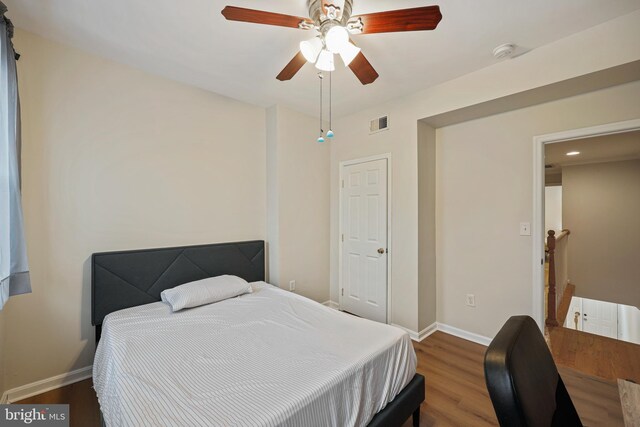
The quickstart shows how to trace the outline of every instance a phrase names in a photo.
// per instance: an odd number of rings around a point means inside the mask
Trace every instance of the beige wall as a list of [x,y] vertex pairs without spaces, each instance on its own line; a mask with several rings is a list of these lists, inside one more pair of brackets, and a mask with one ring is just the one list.
[[[439,129],[437,133],[438,169],[437,211],[438,215],[437,230],[438,321],[486,336],[492,337],[511,314],[532,314],[532,237],[519,236],[519,223],[532,221],[533,179],[533,136],[631,119],[640,117],[640,81],[587,94]],[[464,298],[467,293],[475,294],[477,308],[466,307]]]
[[321,144],[316,142],[318,135],[318,119],[279,106],[268,108],[267,114],[268,210],[268,237],[270,252],[270,282],[288,290],[290,280],[296,280],[296,292],[319,302],[326,302],[329,298],[329,157],[330,149],[327,143]]
[[418,187],[418,152],[416,143],[411,144],[410,141],[417,138],[415,124],[408,111],[398,112],[391,117],[391,126],[389,130],[369,135],[368,128],[370,119],[384,115],[385,110],[369,114],[359,114],[339,120],[334,127],[336,134],[335,141],[331,142],[331,255],[331,299],[335,302],[339,301],[338,293],[339,283],[338,279],[339,191],[339,174],[340,162],[385,153],[391,153],[391,238],[388,245],[391,261],[391,322],[418,332]]
[[267,281],[272,284],[279,286],[280,282],[279,244],[280,238],[280,218],[279,214],[280,200],[279,196],[280,192],[278,166],[278,106],[272,106],[266,110],[266,160],[267,164],[266,171],[267,201],[266,200],[267,215],[266,222],[267,244],[267,257],[266,262],[267,272]]
[[418,331],[425,329],[437,321],[436,246],[436,142],[436,132],[434,128],[420,121],[418,125],[418,213],[419,217],[418,230],[419,237],[418,256],[418,274],[419,278],[418,301]]
[[266,238],[266,176],[265,113],[263,109],[163,79],[18,31],[15,40],[16,48],[22,55],[19,65],[23,126],[23,201],[33,293],[12,299],[6,306],[5,321],[19,327],[8,329],[2,348],[6,350],[6,387],[11,388],[93,364],[94,336],[90,321],[89,257],[93,252],[134,248],[154,247]]
[[640,160],[623,161],[563,167],[563,223],[571,232],[568,248],[569,270],[569,277],[572,283],[576,285],[576,295],[592,299],[612,302],[640,307]]
[[[420,307],[429,303],[419,298],[419,266],[422,261],[419,257],[418,124],[420,120],[517,94],[524,94],[520,102],[526,103],[528,98],[537,99],[532,90],[587,74],[640,60],[640,45],[634,41],[640,37],[640,11],[610,21],[536,49],[515,59],[499,62],[491,66],[416,93],[334,120],[335,140],[331,145],[331,300],[338,301],[339,280],[338,275],[338,188],[339,162],[346,160],[384,153],[392,153],[392,197],[391,284],[392,288],[391,322],[417,332],[420,325]],[[508,145],[501,158],[508,163],[496,165],[503,170],[515,155],[517,164],[525,167],[513,170],[516,176],[514,185],[520,186],[524,193],[518,195],[518,200],[526,200],[529,209],[525,215],[531,222],[532,178],[532,143],[530,139],[526,148],[520,144],[516,150]],[[483,320],[481,312],[469,313],[458,320],[453,310],[445,317],[453,326],[464,327],[473,332],[491,335],[496,331],[496,316]],[[626,104],[604,112],[600,118],[584,119],[583,123],[603,123],[613,117],[632,117],[638,103],[626,98]],[[368,135],[369,120],[389,113],[391,126],[388,131]],[[470,171],[485,160],[494,161],[484,153],[477,153],[481,144],[471,147],[476,156],[461,155],[465,160],[461,165],[470,164]],[[563,121],[564,112],[551,118],[548,123],[539,129],[562,129],[566,126],[572,126],[571,120]],[[523,294],[518,304],[527,304],[527,312],[531,312],[531,260],[525,273],[529,279],[529,296]],[[445,304],[438,294],[437,319],[442,322],[441,312]],[[460,186],[459,182],[446,181],[438,186]],[[484,134],[477,134],[472,140],[485,140]],[[450,285],[439,282],[438,292]],[[460,291],[456,291],[454,304],[458,304]],[[441,249],[437,250],[437,259],[442,258]],[[463,263],[457,263],[459,269],[467,268]],[[585,51],[598,52],[592,55],[584,55]],[[524,215],[519,215],[516,224],[523,220]],[[523,264],[513,266],[518,272]],[[494,124],[500,130],[502,123]],[[438,260],[436,270],[442,265]],[[443,178],[439,172],[437,180]],[[438,227],[436,236],[442,231]]]

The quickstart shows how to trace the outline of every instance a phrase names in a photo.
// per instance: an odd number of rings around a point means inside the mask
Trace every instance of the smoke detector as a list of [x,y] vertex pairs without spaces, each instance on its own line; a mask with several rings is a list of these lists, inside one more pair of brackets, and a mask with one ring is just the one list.
[[500,59],[512,57],[515,51],[515,46],[516,45],[507,43],[508,44],[504,44],[497,47],[493,50],[493,54],[496,59]]

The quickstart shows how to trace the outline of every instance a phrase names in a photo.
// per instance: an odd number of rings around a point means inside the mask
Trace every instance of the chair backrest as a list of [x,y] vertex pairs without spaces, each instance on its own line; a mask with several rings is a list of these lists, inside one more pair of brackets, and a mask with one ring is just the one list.
[[505,324],[490,344],[485,355],[484,367],[487,386],[500,426],[518,427],[582,426],[581,422],[559,374],[548,347],[534,320],[528,316],[513,316]]

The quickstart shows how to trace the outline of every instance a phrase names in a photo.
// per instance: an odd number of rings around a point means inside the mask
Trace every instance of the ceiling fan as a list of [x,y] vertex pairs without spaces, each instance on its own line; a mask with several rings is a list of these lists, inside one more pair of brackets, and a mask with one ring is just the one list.
[[278,75],[277,79],[283,81],[290,80],[302,67],[307,62],[315,63],[316,67],[323,71],[331,71],[335,70],[334,55],[339,55],[343,61],[353,72],[363,85],[369,84],[375,81],[379,75],[361,51],[350,38],[350,35],[431,30],[436,28],[442,17],[438,6],[430,6],[351,16],[353,0],[308,0],[309,18],[288,15],[232,6],[226,6],[221,12],[227,20],[246,22],[316,31],[317,35],[311,39],[300,43],[300,50]]

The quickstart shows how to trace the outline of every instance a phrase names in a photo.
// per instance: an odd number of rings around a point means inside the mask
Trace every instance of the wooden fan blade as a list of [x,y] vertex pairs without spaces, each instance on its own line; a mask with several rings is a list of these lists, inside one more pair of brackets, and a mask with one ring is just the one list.
[[379,75],[361,51],[352,61],[349,65],[349,67],[364,86],[365,85],[372,83],[379,77]]
[[313,26],[313,21],[308,18],[300,17],[269,12],[232,6],[226,6],[221,12],[224,17],[228,20],[253,23],[278,26],[294,28],[300,28],[300,23],[304,22]]
[[286,81],[291,79],[302,67],[307,62],[302,53],[298,52],[294,57],[285,67],[278,75],[276,78],[281,81]]
[[367,34],[391,32],[419,31],[435,29],[442,18],[440,11],[439,6],[431,6],[375,13],[356,16],[352,17],[350,21],[358,18],[362,20],[364,26],[361,34]]

